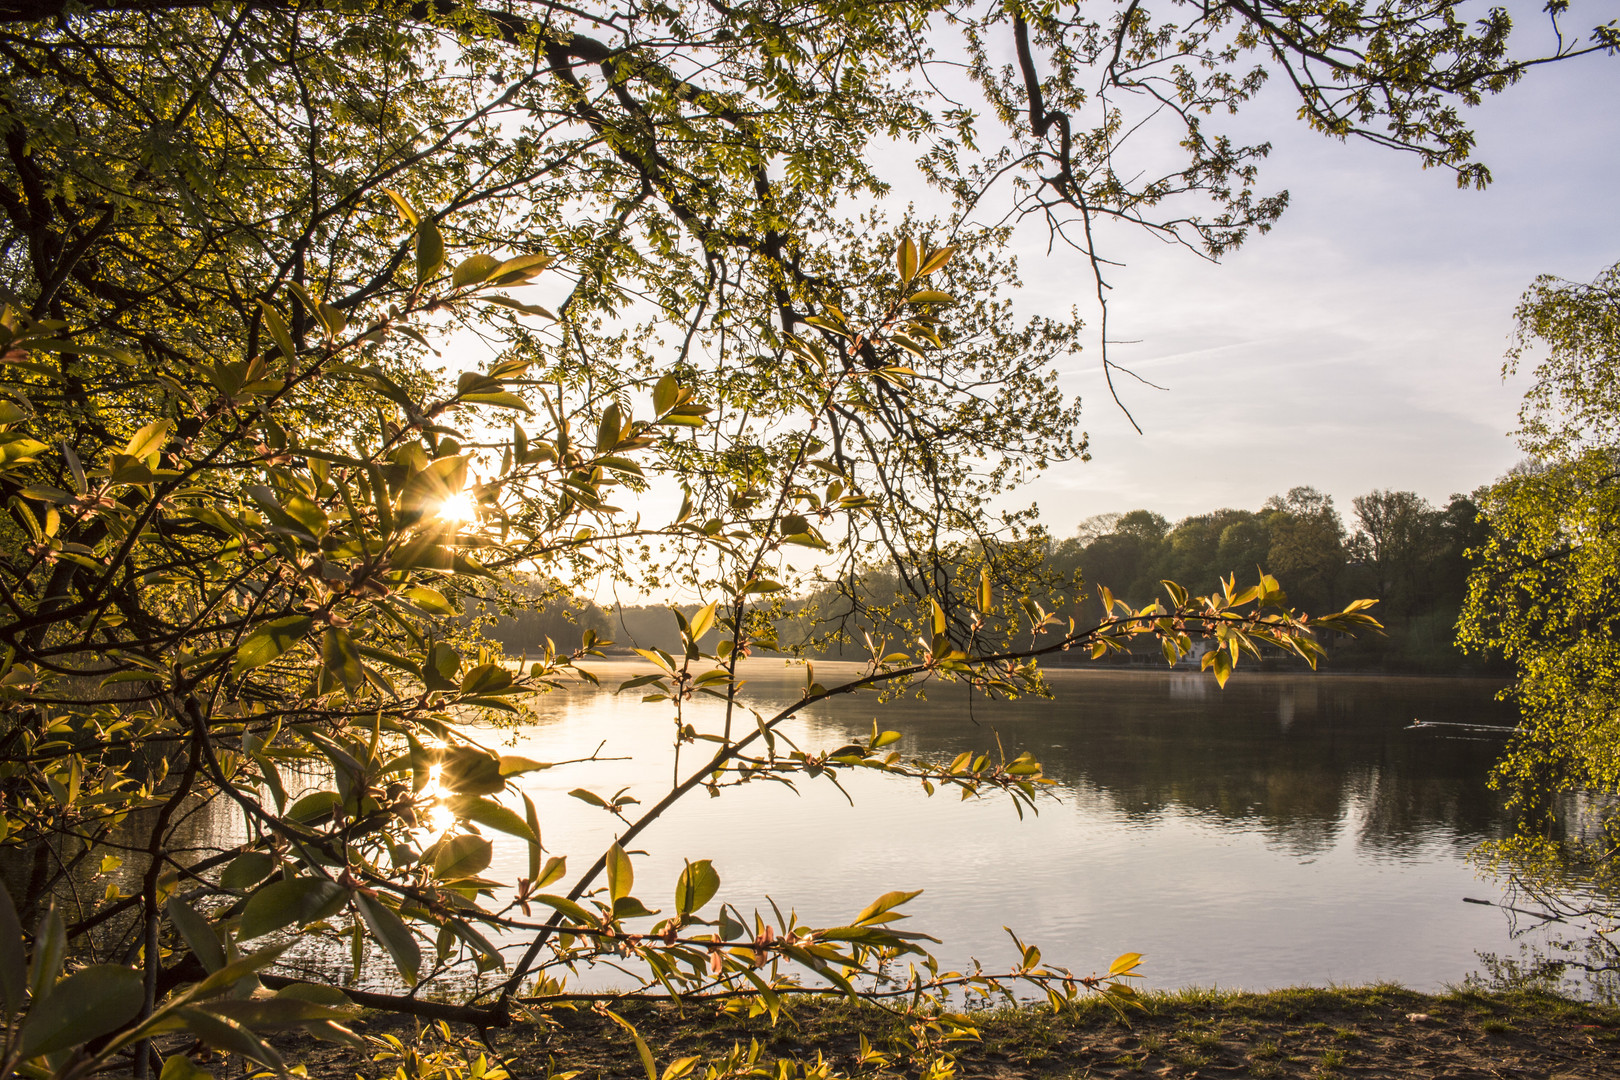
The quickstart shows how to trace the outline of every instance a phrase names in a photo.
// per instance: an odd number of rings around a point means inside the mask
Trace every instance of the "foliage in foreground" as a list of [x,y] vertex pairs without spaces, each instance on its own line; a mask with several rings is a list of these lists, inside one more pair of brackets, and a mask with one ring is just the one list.
[[[1169,661],[1188,653],[1193,632],[1218,637],[1204,663],[1223,683],[1238,659],[1268,643],[1315,662],[1314,629],[1376,625],[1360,608],[1309,623],[1289,612],[1275,580],[1198,599],[1171,584],[1172,607],[1113,605],[1105,621],[1082,628],[998,592],[987,561],[974,596],[929,598],[917,643],[873,651],[864,677],[829,689],[808,676],[802,699],[770,716],[752,712],[738,694],[737,662],[769,627],[756,600],[782,588],[761,571],[788,546],[819,547],[836,516],[874,517],[874,503],[816,435],[827,407],[865,411],[876,387],[904,399],[913,370],[837,365],[822,342],[787,337],[787,352],[821,374],[763,514],[745,497],[719,528],[697,527],[685,511],[666,533],[695,536],[713,560],[725,595],[681,623],[682,653],[644,653],[653,670],[619,687],[668,704],[696,764],[646,807],[625,793],[572,792],[622,821],[617,840],[558,892],[568,864],[542,844],[543,813],[513,779],[555,765],[491,752],[458,718],[516,709],[519,698],[589,674],[594,635],[517,673],[487,655],[468,655],[443,632],[465,583],[620,527],[608,492],[640,471],[634,457],[703,424],[706,411],[672,375],[651,386],[652,419],[640,422],[616,402],[604,408],[591,438],[571,437],[567,424],[513,429],[472,451],[443,421],[456,409],[526,409],[521,361],[466,375],[445,399],[421,400],[363,360],[420,311],[472,301],[536,275],[544,259],[472,257],[446,273],[432,224],[404,207],[417,226],[417,282],[405,306],[356,325],[314,296],[298,296],[323,333],[301,350],[275,304],[263,305],[274,346],[238,363],[202,364],[127,441],[81,452],[26,434],[45,419],[58,370],[35,356],[74,348],[53,325],[9,315],[7,357],[24,380],[11,390],[5,473],[29,536],[22,568],[6,583],[15,608],[6,671],[6,848],[33,860],[18,916],[0,904],[0,977],[8,996],[7,1068],[75,1077],[128,1053],[139,1067],[159,1044],[176,1053],[192,1040],[283,1067],[261,1030],[288,1026],[343,1039],[341,991],[272,970],[320,942],[351,947],[357,971],[369,950],[388,956],[409,994],[349,993],[363,1003],[494,1027],[508,1023],[521,1003],[568,1001],[563,973],[609,955],[641,962],[648,985],[686,994],[745,992],[772,1014],[803,973],[857,996],[887,963],[916,956],[906,993],[915,1005],[944,991],[997,994],[1005,981],[983,972],[939,972],[917,934],[894,927],[912,893],[888,892],[833,928],[713,907],[721,880],[709,861],[689,862],[662,913],[638,897],[630,844],[688,792],[870,769],[970,796],[995,789],[1032,806],[1044,780],[1034,759],[986,754],[950,762],[904,761],[875,726],[870,741],[816,753],[779,742],[781,722],[827,695],[926,679],[960,679],[993,696],[1037,690],[1034,656],[1075,647],[1100,655],[1142,634],[1157,637]],[[384,413],[383,439],[339,449],[303,436],[296,401],[309,384],[343,375],[355,405]],[[839,327],[859,343],[899,331],[925,338],[946,295],[919,287],[951,254],[904,244],[897,257],[903,286],[876,327]],[[1045,965],[1031,946],[1008,977],[1038,984],[1059,1007],[1091,988],[1125,999],[1136,956],[1123,956],[1101,980]],[[214,800],[234,801],[244,821],[237,842],[198,844],[182,824]],[[487,830],[526,842],[529,872],[514,885],[485,877],[494,851]],[[420,993],[466,968],[501,976],[469,1004],[438,1004]],[[686,710],[702,694],[725,703],[720,729],[699,728]],[[83,867],[109,881],[100,896],[83,892]],[[57,982],[69,954],[88,962]],[[25,964],[22,922],[37,924]],[[129,858],[136,876],[106,878]],[[829,484],[803,482],[812,464]]]
[[[1487,179],[1459,110],[1521,77],[1505,11],[1470,24],[1455,3],[1167,5],[947,8],[933,4],[287,4],[16,0],[0,5],[8,77],[0,87],[0,258],[8,291],[0,356],[0,643],[0,845],[16,918],[0,913],[0,992],[8,1018],[0,1074],[82,1076],[110,1063],[186,1076],[199,1044],[282,1066],[261,1032],[281,1026],[344,1039],[339,990],[298,978],[313,955],[392,965],[394,981],[341,999],[483,1026],[509,1022],[525,997],[556,1001],[568,971],[594,959],[635,960],[651,986],[745,995],[766,1012],[794,978],[868,991],[880,963],[914,962],[918,1004],[946,983],[993,993],[990,975],[933,971],[891,891],[831,928],[724,906],[714,866],[695,860],[658,899],[634,874],[634,836],[689,792],[866,770],[1026,804],[1042,787],[1038,762],[988,753],[949,763],[902,760],[881,729],[859,746],[801,750],[779,740],[782,720],[831,693],[951,677],[998,695],[1039,689],[1033,658],[1063,648],[1105,652],[1148,634],[1174,659],[1205,631],[1223,646],[1204,658],[1218,677],[1267,642],[1315,660],[1314,629],[1367,625],[1363,611],[1305,622],[1270,577],[1071,625],[1042,608],[1026,566],[1031,520],[994,502],[1033,471],[1084,455],[1077,405],[1057,391],[1052,367],[1080,344],[1078,319],[1016,319],[1007,227],[975,222],[979,207],[1033,217],[1080,246],[1103,291],[1092,225],[1113,218],[1217,256],[1275,222],[1287,200],[1257,187],[1265,143],[1234,143],[1214,126],[1280,72],[1316,130],[1396,146],[1473,184]],[[703,594],[678,650],[652,655],[643,693],[671,711],[688,770],[647,805],[608,782],[577,793],[616,821],[620,841],[569,868],[516,779],[550,765],[495,753],[465,724],[588,671],[599,639],[563,642],[514,672],[457,629],[467,596],[510,573],[573,585],[606,577]],[[771,645],[777,600],[817,573],[850,585],[879,561],[904,582],[858,682],[826,688],[809,676],[802,701],[755,718],[738,695],[736,660]],[[850,211],[887,191],[873,146],[911,134],[924,140],[919,174],[953,201],[952,217],[929,223]],[[1021,949],[1015,973],[1067,1002],[1093,986]],[[1115,170],[1144,138],[1159,137],[1181,157],[1164,171]],[[492,832],[528,849],[521,881],[494,880]],[[1542,60],[1614,50],[1610,24]],[[202,836],[195,825],[218,804],[233,806],[239,832]],[[966,77],[982,108],[931,88],[938,73]],[[471,971],[487,981],[459,1003],[433,997]],[[699,726],[694,698],[720,702],[723,722]]]

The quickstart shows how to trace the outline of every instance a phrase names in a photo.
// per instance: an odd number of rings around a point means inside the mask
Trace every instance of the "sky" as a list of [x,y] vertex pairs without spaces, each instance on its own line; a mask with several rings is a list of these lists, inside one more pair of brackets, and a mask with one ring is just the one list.
[[[1422,169],[1415,155],[1315,134],[1294,118],[1297,100],[1275,79],[1228,129],[1236,137],[1272,141],[1259,190],[1289,190],[1291,204],[1275,228],[1215,264],[1122,226],[1104,235],[1104,254],[1125,264],[1110,271],[1110,332],[1112,357],[1167,390],[1115,380],[1142,433],[1109,398],[1093,332],[1083,353],[1062,362],[1059,384],[1082,398],[1092,460],[1061,464],[1003,500],[1008,507],[1035,504],[1052,536],[1065,537],[1090,516],[1145,507],[1174,521],[1221,507],[1256,509],[1269,497],[1305,484],[1330,494],[1353,531],[1352,498],[1378,488],[1413,491],[1437,504],[1495,480],[1522,458],[1511,435],[1527,378],[1501,375],[1517,300],[1538,274],[1588,281],[1620,258],[1620,58],[1598,55],[1536,69],[1517,85],[1465,113],[1478,135],[1476,154],[1495,177],[1488,190],[1459,190],[1450,171]],[[1095,327],[1094,287],[1087,264],[1073,251],[1048,255],[1045,229],[1031,226],[1014,238],[1024,285],[1015,302],[1025,315],[1065,316],[1073,306]],[[924,213],[947,209],[915,182],[913,143],[874,147]],[[1520,54],[1536,46],[1538,0],[1519,15]],[[1577,4],[1576,13],[1589,19],[1606,5]],[[656,515],[657,492],[637,504]]]
[[[1331,493],[1350,525],[1351,498],[1376,488],[1406,489],[1437,502],[1495,479],[1520,459],[1510,434],[1526,380],[1501,378],[1516,300],[1539,273],[1586,281],[1620,258],[1620,108],[1620,59],[1597,56],[1537,70],[1509,91],[1468,112],[1479,136],[1477,155],[1495,175],[1490,189],[1461,191],[1450,172],[1421,169],[1415,157],[1366,144],[1325,139],[1292,120],[1283,94],[1265,91],[1245,123],[1274,142],[1261,187],[1289,189],[1292,203],[1276,227],[1216,265],[1137,234],[1112,237],[1109,254],[1127,262],[1111,274],[1110,338],[1141,341],[1111,348],[1111,355],[1168,391],[1117,381],[1144,432],[1139,436],[1109,397],[1094,347],[1065,364],[1062,385],[1083,398],[1093,461],[1060,465],[1013,501],[1037,503],[1052,534],[1064,537],[1089,515],[1145,507],[1174,520],[1218,507],[1251,508],[1297,484]],[[1075,303],[1092,319],[1090,271],[1075,257],[1044,256],[1044,235],[1021,236],[1024,310],[1062,312]]]

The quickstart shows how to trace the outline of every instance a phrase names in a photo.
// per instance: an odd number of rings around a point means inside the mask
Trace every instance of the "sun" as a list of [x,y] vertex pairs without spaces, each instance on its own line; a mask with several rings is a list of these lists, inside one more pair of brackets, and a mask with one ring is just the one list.
[[434,837],[441,836],[455,824],[456,815],[444,800],[448,793],[441,783],[442,764],[430,765],[428,779],[420,794],[426,799],[432,800],[424,820],[418,825]]
[[464,491],[447,496],[440,504],[437,515],[440,519],[452,524],[461,524],[476,519],[478,507],[471,493]]

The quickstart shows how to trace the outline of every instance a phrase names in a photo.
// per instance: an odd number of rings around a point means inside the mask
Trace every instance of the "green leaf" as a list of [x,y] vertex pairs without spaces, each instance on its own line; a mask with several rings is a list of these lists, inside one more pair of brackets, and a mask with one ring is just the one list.
[[176,1014],[193,1033],[210,1046],[256,1060],[280,1072],[286,1072],[285,1063],[278,1053],[243,1024],[231,1018],[197,1008],[180,1008]]
[[271,334],[272,338],[285,357],[290,360],[296,358],[297,352],[290,330],[283,316],[268,302],[262,299],[259,301],[265,323]]
[[598,921],[593,915],[575,902],[564,897],[547,894],[540,894],[533,897],[534,901],[544,904],[560,912],[574,921],[575,925],[586,926],[592,926]]
[[295,522],[313,537],[320,538],[327,534],[329,527],[328,518],[324,510],[312,500],[299,494],[291,494],[281,505],[281,509]]
[[218,971],[211,973],[189,993],[194,1001],[219,994],[237,987],[252,974],[274,963],[290,946],[291,941],[259,950],[234,960]]
[[454,796],[444,800],[445,804],[456,816],[524,839],[532,844],[538,844],[539,838],[524,819],[513,811],[491,800],[474,796]]
[[355,892],[354,900],[373,938],[383,946],[408,985],[416,985],[421,962],[421,951],[416,938],[397,913],[380,901],[362,892]]
[[259,1029],[271,1029],[301,1026],[314,1022],[347,1019],[353,1011],[352,1006],[333,1006],[307,996],[277,994],[269,997],[239,998],[226,998],[209,1002],[199,1007],[216,1016],[230,1019],[249,1027]]
[[330,816],[342,801],[342,797],[335,791],[317,791],[301,797],[289,808],[286,815],[289,821],[300,824],[310,824]]
[[229,890],[238,891],[250,888],[268,876],[276,866],[275,858],[267,852],[248,852],[233,860],[222,873],[220,881],[221,887]]
[[300,877],[271,883],[252,895],[246,903],[241,916],[237,938],[241,941],[249,940],[291,925],[301,926],[329,917],[341,909],[348,897],[348,892],[336,882],[314,877]]
[[386,187],[381,189],[392,201],[405,223],[414,228],[419,224],[420,218],[419,214],[403,195],[392,189]]
[[552,321],[559,321],[556,315],[543,306],[521,302],[513,298],[501,295],[491,295],[483,298],[485,302],[527,314],[546,318]]
[[917,273],[919,265],[918,252],[914,241],[908,237],[902,241],[896,254],[897,269],[902,283],[909,283]]
[[1131,972],[1139,965],[1143,955],[1135,952],[1130,952],[1121,955],[1114,960],[1109,969],[1108,976],[1113,977],[1122,975]]
[[0,1005],[4,1006],[6,1020],[16,1014],[23,1006],[28,983],[22,929],[9,893],[4,883],[0,881]]
[[473,747],[459,746],[442,751],[439,783],[447,790],[458,795],[489,795],[503,790],[506,782],[501,772],[500,758],[493,754]]
[[500,773],[504,778],[536,771],[543,771],[553,767],[552,763],[539,761],[522,756],[510,755],[501,755],[499,768]]
[[487,281],[500,266],[501,261],[486,253],[479,253],[468,257],[457,264],[452,273],[452,286],[458,288]]
[[143,980],[137,971],[119,965],[101,964],[83,968],[56,984],[32,1005],[18,1035],[22,1058],[26,1059],[80,1046],[86,1042],[114,1031],[137,1017],[144,1000]]
[[511,672],[503,666],[495,663],[485,663],[473,667],[462,680],[459,691],[465,695],[484,695],[507,689],[512,685],[513,680]]
[[511,285],[529,281],[550,265],[553,260],[551,256],[544,254],[530,254],[515,257],[504,261],[493,271],[488,279],[498,286]]
[[461,656],[451,645],[439,641],[430,649],[424,669],[425,683],[429,690],[453,690],[458,686],[457,676],[461,663]]
[[711,861],[705,859],[694,863],[688,862],[679,877],[675,893],[675,908],[683,918],[699,910],[715,896],[720,886],[720,877],[713,867]]
[[143,426],[130,439],[123,453],[137,459],[143,459],[158,452],[166,440],[171,424],[169,420],[159,420]]
[[920,277],[928,275],[948,264],[957,249],[953,244],[930,252],[922,260],[916,276]]
[[863,925],[920,895],[923,890],[908,891],[897,891],[886,892],[864,909],[853,921],[853,925]]
[[51,901],[35,932],[33,953],[28,974],[29,993],[35,1000],[39,1000],[54,985],[61,970],[66,950],[66,931],[63,919],[54,901]]
[[259,627],[245,639],[239,648],[233,667],[233,674],[239,675],[246,671],[268,664],[292,648],[308,634],[314,624],[310,616],[294,615],[275,620]]
[[276,997],[307,1001],[338,1013],[355,1013],[361,1010],[339,987],[324,984],[307,982],[297,982],[284,987],[276,991]]
[[691,640],[695,643],[705,635],[714,624],[719,601],[715,601],[696,612],[691,619],[689,631]]
[[434,856],[434,874],[442,880],[452,880],[475,877],[491,864],[493,853],[493,845],[488,839],[468,834],[463,834],[442,842]]
[[604,410],[598,425],[596,440],[596,453],[604,453],[616,447],[623,429],[622,413],[617,402],[609,404]]
[[536,888],[548,886],[563,877],[566,873],[566,856],[554,856],[547,860],[543,869],[539,870],[537,875],[531,878]]
[[24,437],[12,437],[0,440],[0,469],[7,470],[34,463],[38,455],[47,449],[47,444],[35,439]]
[[[543,874],[540,869],[540,860],[542,853],[542,846],[539,840],[540,834],[537,811],[534,802],[525,792],[522,796],[525,808],[525,822],[536,839],[529,845],[528,856],[528,877],[538,886],[550,883],[554,878],[542,881]],[[551,865],[547,863],[548,873]]]
[[486,404],[531,413],[533,409],[520,397],[508,390],[486,390],[457,395],[459,401],[469,404]]
[[418,284],[424,284],[436,275],[444,264],[444,243],[436,224],[431,217],[423,217],[417,226],[416,239],[416,278]]
[[323,637],[322,648],[322,658],[324,670],[340,683],[351,698],[357,696],[365,685],[365,677],[360,655],[350,635],[345,630],[334,626],[327,629]]
[[935,290],[921,290],[907,298],[907,303],[914,305],[937,304],[952,304],[956,302],[954,297],[946,293]]
[[679,385],[674,375],[666,374],[660,378],[654,386],[653,395],[654,414],[659,417],[663,416],[680,403],[679,390]]
[[659,913],[655,910],[647,908],[640,900],[633,897],[625,897],[614,901],[613,910],[613,919],[648,917]]
[[213,1074],[192,1062],[184,1053],[174,1053],[165,1059],[161,1070],[159,1080],[214,1080]]
[[205,970],[211,973],[224,967],[227,962],[226,954],[211,924],[191,906],[177,896],[169,900],[165,907],[170,922],[178,930],[192,952],[202,964]]
[[634,882],[634,873],[630,858],[616,841],[610,848],[606,856],[606,868],[608,879],[610,897],[614,902],[629,895]]
[[401,595],[424,610],[436,615],[453,616],[459,614],[458,610],[437,590],[424,586],[412,586],[401,590]]
[[631,1034],[648,1080],[659,1080],[657,1069],[652,1055],[646,1043],[632,1024],[610,1010],[604,1010],[605,1014]]

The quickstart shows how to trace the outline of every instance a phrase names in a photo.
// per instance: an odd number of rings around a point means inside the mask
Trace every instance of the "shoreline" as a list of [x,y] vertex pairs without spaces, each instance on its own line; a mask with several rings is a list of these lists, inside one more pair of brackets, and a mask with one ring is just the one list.
[[[1526,990],[1491,992],[1466,988],[1428,995],[1389,984],[1354,988],[1298,988],[1261,992],[1192,990],[1146,994],[1123,1021],[1100,1000],[1084,1001],[1071,1017],[1040,1006],[994,1007],[971,1013],[980,1039],[950,1043],[956,1077],[992,1080],[1073,1080],[1080,1077],[1365,1077],[1540,1077],[1581,1080],[1620,1076],[1620,1008]],[[719,1012],[716,1003],[627,1002],[616,1008],[652,1050],[658,1072],[689,1054],[711,1060],[758,1041],[759,1065],[775,1076],[777,1061],[797,1061],[813,1068],[819,1056],[840,1073],[918,1077],[893,1048],[905,1025],[873,1006],[802,1000],[784,1006],[779,1022]],[[491,1046],[515,1079],[577,1069],[581,1080],[642,1077],[647,1070],[630,1035],[604,1015],[584,1010],[548,1010],[545,1023],[522,1023],[489,1034]],[[363,1053],[280,1038],[276,1045],[309,1066],[309,1077],[336,1080],[389,1075],[394,1068]],[[444,1048],[439,1030],[396,1018],[364,1017],[354,1027],[364,1035],[394,1034],[406,1047]],[[861,1036],[891,1060],[885,1068],[859,1065]],[[483,1049],[468,1040],[467,1054]]]

